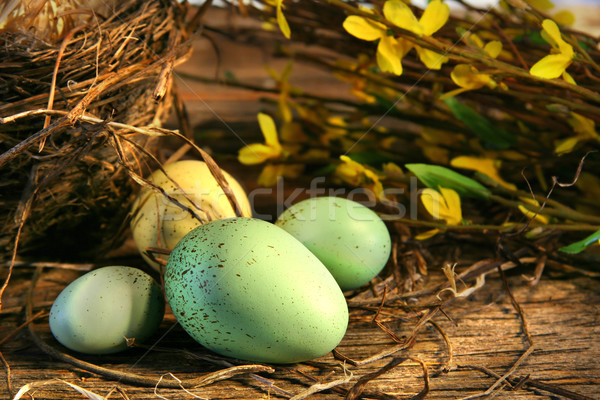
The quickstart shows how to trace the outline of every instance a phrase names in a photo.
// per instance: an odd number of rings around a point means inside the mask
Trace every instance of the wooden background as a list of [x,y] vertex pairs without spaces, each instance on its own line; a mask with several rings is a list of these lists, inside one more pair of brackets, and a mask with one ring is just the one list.
[[[522,322],[499,278],[490,276],[484,287],[465,300],[456,300],[433,318],[446,335],[452,348],[453,359],[449,372],[438,372],[449,363],[449,349],[439,331],[427,324],[419,332],[416,343],[411,349],[395,353],[393,357],[413,357],[368,383],[364,391],[371,394],[363,398],[409,399],[424,388],[423,371],[416,358],[427,364],[430,378],[428,399],[458,399],[483,393],[496,380],[479,370],[484,368],[498,375],[504,375],[528,348]],[[551,395],[547,390],[525,387],[515,390],[506,387],[496,398],[505,399],[600,398],[600,283],[598,279],[548,268],[537,286],[529,287],[521,274],[531,274],[532,270],[524,267],[508,276],[511,288],[524,313],[534,344],[534,350],[510,377],[513,383],[526,377],[561,390],[568,396]],[[32,392],[36,399],[84,398],[60,381],[46,381],[59,378],[104,396],[117,387],[132,399],[149,399],[163,397],[170,399],[195,398],[181,390],[135,386],[105,379],[55,360],[40,351],[32,342],[26,329],[2,344],[1,350],[9,367],[12,394],[24,385],[47,382]],[[210,355],[183,332],[169,313],[157,333],[149,342],[157,346],[155,350],[133,349],[116,355],[98,356],[75,355],[87,361],[106,367],[145,375],[158,381],[162,375],[171,373],[180,379],[190,379],[220,367],[196,358]],[[199,388],[186,388],[195,395],[207,399],[253,399],[284,398],[270,384],[295,396],[316,382],[325,383],[344,378],[343,364],[330,354],[318,359],[319,364],[308,363],[286,366],[273,366],[274,373],[260,373],[261,380],[245,375]],[[337,350],[355,360],[363,360],[397,344],[370,320],[378,307],[352,308],[349,330]],[[3,338],[24,321],[22,309],[33,272],[33,268],[21,267],[13,278],[5,298],[0,328]],[[45,269],[35,291],[33,311],[47,310],[61,289],[82,272],[67,269],[69,264]],[[404,322],[405,313],[392,314],[388,312],[381,315],[381,321],[398,336],[404,339],[412,334],[417,319]],[[391,361],[390,357],[362,366],[345,365],[346,373],[353,379],[339,387],[348,389],[360,378],[383,367]],[[34,329],[51,345],[60,348],[49,332],[46,318],[40,317]],[[342,399],[344,394],[328,391],[308,397],[316,399]],[[428,286],[441,280],[441,274],[432,266],[426,281]],[[6,375],[0,381],[0,398],[10,398]],[[111,398],[125,398],[113,391]],[[132,257],[128,264],[136,264]]]
[[[3,356],[0,378],[0,398],[11,398],[24,384],[35,386],[24,398],[49,399],[79,399],[84,397],[59,379],[113,399],[192,399],[259,399],[284,398],[300,394],[315,383],[326,383],[345,378],[350,380],[334,389],[310,395],[310,399],[338,399],[361,378],[381,369],[391,361],[390,357],[361,366],[345,365],[330,354],[312,363],[274,367],[274,372],[240,376],[199,388],[171,389],[137,386],[103,378],[51,358],[33,343],[27,329],[15,330],[25,321],[23,307],[35,268],[29,264],[17,267],[4,297],[0,319],[0,350]],[[395,353],[392,357],[411,357],[365,385],[363,398],[410,399],[423,390],[425,382],[420,360],[427,366],[429,378],[428,399],[459,399],[483,394],[497,380],[489,374],[504,375],[528,348],[522,320],[513,305],[498,274],[491,274],[484,287],[468,298],[455,300],[432,318],[446,335],[452,350],[450,372],[439,372],[449,361],[449,348],[439,331],[428,323],[422,327],[412,348]],[[528,286],[525,276],[533,275],[533,267],[523,266],[509,271],[508,281],[516,299],[522,307],[535,349],[511,375],[511,385],[496,395],[496,399],[600,399],[600,282],[598,274],[549,265],[537,286]],[[240,138],[248,142],[261,140],[254,117],[261,108],[259,93],[198,82],[185,76],[189,74],[211,78],[228,70],[243,81],[260,84],[273,84],[263,68],[265,63],[280,71],[285,61],[272,59],[264,50],[243,47],[222,39],[218,39],[219,58],[206,39],[197,39],[193,59],[178,68],[175,81],[186,105],[199,142],[219,156],[220,163],[242,181],[248,190],[254,189],[258,168],[241,168],[226,152],[243,146]],[[145,375],[156,381],[170,373],[180,379],[188,379],[222,368],[204,358],[209,354],[185,334],[169,313],[152,341],[157,347],[151,350],[137,349],[110,356],[76,356],[102,366]],[[361,360],[397,345],[392,338],[371,321],[377,306],[352,308],[349,330],[337,350],[355,360]],[[41,263],[45,268],[34,293],[34,312],[47,311],[62,288],[91,266]],[[456,236],[434,257],[439,262],[429,263],[429,273],[416,288],[433,286],[445,280],[440,269],[443,261],[458,261],[457,273],[478,259],[496,256],[493,248],[477,250],[477,255]],[[309,66],[295,66],[291,82],[315,91],[334,91],[341,96],[348,90]],[[382,313],[381,321],[401,339],[411,335],[417,320],[408,312],[398,314]],[[130,241],[106,262],[143,266]],[[277,196],[265,194],[256,198],[256,208],[261,213],[275,217],[277,212]],[[50,334],[44,315],[35,321],[35,329],[50,344],[58,346]],[[219,13],[210,15],[211,21],[226,20],[229,16]],[[516,383],[527,377],[531,380],[514,389]],[[290,182],[289,190],[305,182]],[[419,301],[407,298],[407,307]],[[166,126],[175,127],[175,120],[170,120]],[[4,278],[6,268],[0,274]]]

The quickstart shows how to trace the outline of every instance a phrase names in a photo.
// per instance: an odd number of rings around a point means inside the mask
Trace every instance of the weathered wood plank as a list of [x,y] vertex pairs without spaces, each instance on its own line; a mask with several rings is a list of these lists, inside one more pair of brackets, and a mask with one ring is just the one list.
[[[600,283],[589,278],[543,279],[537,287],[529,288],[519,275],[511,277],[514,293],[526,314],[536,350],[515,373],[516,377],[529,377],[593,398],[598,395],[600,386],[600,346],[598,342],[600,331]],[[446,373],[434,374],[448,359],[447,348],[440,334],[430,326],[426,326],[419,335],[414,348],[396,355],[418,357],[427,364],[431,376],[430,399],[455,399],[484,392],[495,380],[473,369],[461,369],[466,366],[485,367],[499,375],[503,375],[527,348],[520,319],[506,295],[498,278],[494,278],[481,290],[468,299],[455,302],[444,310],[454,321],[439,313],[434,319],[448,336],[453,347],[454,365],[459,368]],[[33,346],[24,330],[2,346],[2,351],[10,367],[13,392],[22,386],[34,382],[57,378],[73,383],[104,396],[117,385],[132,399],[156,398],[153,388],[132,386],[107,380],[51,359]],[[183,332],[170,314],[165,320],[155,338],[158,346],[172,349],[173,353],[138,349],[112,356],[81,356],[85,360],[109,367],[156,377],[171,372],[180,379],[191,378],[203,372],[212,371],[217,367],[181,355],[177,349],[185,349],[195,354],[206,355],[205,351]],[[324,383],[344,376],[340,362],[328,355],[317,361],[327,364],[328,368],[319,368],[306,364],[287,366],[275,366],[275,374],[260,374],[280,388],[293,394],[300,393],[313,382],[304,374]],[[363,359],[395,343],[387,335],[373,324],[364,322],[363,311],[353,309],[350,327],[338,350],[354,359]],[[398,398],[408,398],[423,388],[422,369],[416,361],[409,360],[366,385],[366,390],[383,392]],[[264,383],[248,377],[240,377],[189,391],[203,398],[221,399],[268,398],[277,394]],[[44,276],[36,293],[36,304],[44,304],[46,308],[55,295],[76,274],[70,271],[50,270]],[[82,397],[58,381],[36,389],[35,398],[60,399]],[[11,303],[21,303],[31,271],[19,270],[12,283],[8,297]],[[360,367],[346,366],[347,372],[353,374],[353,381],[341,387],[347,388],[363,375],[374,372],[389,362],[389,358]],[[548,392],[520,389],[516,391],[504,391],[497,399],[548,399]],[[400,337],[410,335],[413,325],[387,317],[386,325]],[[4,314],[2,318],[2,337],[22,321],[20,314]],[[182,390],[160,388],[157,393],[167,398],[181,398],[187,396]],[[48,342],[54,343],[44,318],[37,323],[36,328]],[[344,396],[330,391],[310,398],[335,399]],[[9,398],[5,377],[0,380],[0,397]],[[120,398],[117,393],[110,398]]]

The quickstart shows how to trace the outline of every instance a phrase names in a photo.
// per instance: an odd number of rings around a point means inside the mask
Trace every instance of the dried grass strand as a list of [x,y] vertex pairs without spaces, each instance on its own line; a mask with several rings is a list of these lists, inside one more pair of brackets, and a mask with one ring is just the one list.
[[290,398],[290,400],[300,400],[317,393],[335,388],[343,384],[350,382],[353,378],[352,372],[348,371],[343,367],[344,377],[327,382],[321,383],[316,383],[312,385],[308,388]]
[[367,384],[372,380],[377,378],[383,374],[389,371],[409,359],[408,357],[395,357],[383,367],[371,373],[363,375],[351,388],[347,393],[344,400],[354,400],[359,398],[363,392]]
[[[454,360],[453,361],[454,352],[452,344],[449,337],[443,329],[437,322],[432,319],[427,322],[430,324],[439,332],[443,339],[447,349],[448,357],[444,364],[441,366],[440,371],[443,372],[447,372],[451,371],[455,369]],[[443,312],[443,310],[440,311]]]
[[7,390],[11,398],[13,396],[12,379],[10,364],[8,362],[1,351],[0,352],[0,360],[4,366],[6,383]]

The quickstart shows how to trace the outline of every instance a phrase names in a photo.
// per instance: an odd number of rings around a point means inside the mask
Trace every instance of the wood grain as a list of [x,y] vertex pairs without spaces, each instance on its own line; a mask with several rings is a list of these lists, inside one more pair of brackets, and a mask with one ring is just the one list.
[[[517,370],[511,380],[516,382],[525,377],[591,398],[597,398],[600,387],[600,282],[586,277],[564,276],[553,278],[544,276],[537,286],[529,287],[518,273],[509,278],[515,296],[525,313],[534,342],[535,350]],[[455,301],[444,309],[446,316],[439,312],[433,319],[447,335],[453,349],[453,368],[448,372],[439,372],[448,360],[448,348],[441,335],[432,325],[426,325],[417,337],[417,342],[411,349],[394,354],[394,357],[417,357],[427,365],[430,375],[430,390],[427,399],[457,399],[482,393],[496,380],[474,368],[485,368],[498,375],[503,375],[527,348],[521,322],[498,277],[492,277],[483,288],[467,299]],[[392,358],[386,358],[361,367],[344,366],[330,354],[315,361],[320,364],[307,363],[285,366],[273,365],[275,372],[270,374],[261,373],[262,381],[246,375],[200,388],[186,388],[192,393],[206,399],[265,399],[278,396],[277,390],[268,387],[268,382],[293,395],[301,393],[314,383],[326,383],[352,374],[352,380],[338,387],[347,390],[362,377],[383,368]],[[153,377],[158,381],[162,375],[170,373],[180,379],[189,379],[220,368],[192,356],[205,357],[210,354],[186,335],[169,313],[151,343],[157,346],[158,350],[133,349],[121,354],[106,356],[75,356],[103,366]],[[101,395],[107,395],[116,385],[130,398],[145,399],[157,398],[154,388],[127,385],[90,374],[50,358],[33,345],[25,329],[2,345],[1,350],[10,368],[12,392],[26,384],[53,379],[63,379]],[[337,351],[356,360],[364,359],[396,344],[389,336],[368,320],[373,312],[353,308],[349,329]],[[401,400],[415,395],[424,387],[422,368],[416,361],[408,359],[365,385],[364,399],[380,392]],[[31,269],[19,267],[11,282],[0,326],[3,337],[19,325],[23,316],[20,310],[32,273]],[[35,293],[35,309],[47,309],[60,290],[82,272],[53,268],[45,271]],[[79,394],[57,380],[34,390],[35,398],[59,399],[82,398]],[[495,398],[503,399],[552,399],[547,391],[523,387],[512,392],[508,387]],[[403,322],[404,315],[383,314],[383,322],[400,337],[410,336],[415,321]],[[46,317],[36,321],[36,330],[50,344],[60,348],[49,332]],[[160,389],[156,392],[169,399],[192,398],[181,389]],[[330,390],[308,398],[331,399],[343,398],[343,394]],[[4,377],[0,382],[0,398],[10,398],[7,382]],[[429,282],[442,279],[440,272],[431,274]],[[115,391],[110,398],[120,398]],[[181,354],[182,348],[190,353]]]

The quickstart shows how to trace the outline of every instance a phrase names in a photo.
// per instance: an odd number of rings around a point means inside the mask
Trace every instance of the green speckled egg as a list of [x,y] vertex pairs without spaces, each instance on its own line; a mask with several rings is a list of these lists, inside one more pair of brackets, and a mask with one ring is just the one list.
[[61,292],[52,305],[49,318],[51,332],[58,341],[69,349],[88,354],[104,354],[113,353],[127,349],[126,337],[141,343],[155,332],[162,320],[165,306],[162,292],[158,284],[147,274],[139,269],[123,266],[110,266],[91,271],[73,281]]
[[391,251],[391,240],[389,232],[384,223],[374,211],[355,201],[337,197],[317,197],[298,202],[281,214],[275,224],[291,234],[306,246],[327,267],[338,283],[342,290],[354,289],[370,281],[385,267]]
[[334,278],[317,258],[291,235],[273,224],[261,220],[241,217],[214,221],[194,229],[178,243],[169,257],[164,278],[167,299],[178,321],[193,338],[207,348],[221,355],[257,362],[280,363],[300,362],[323,356],[335,348],[345,334],[348,322],[348,308],[344,297]]

